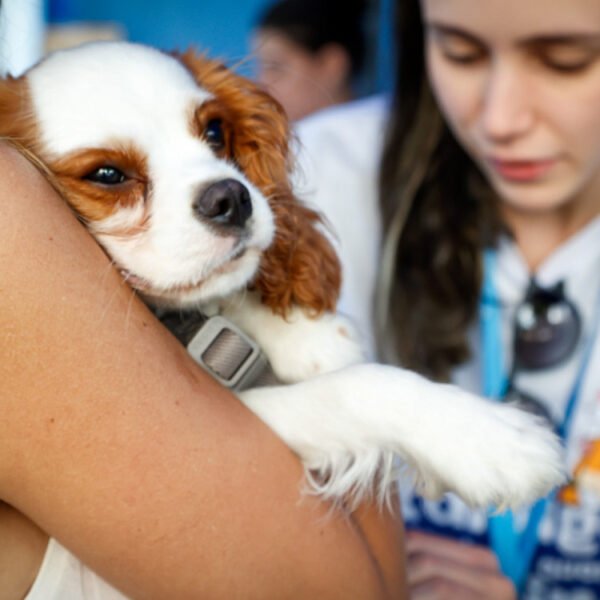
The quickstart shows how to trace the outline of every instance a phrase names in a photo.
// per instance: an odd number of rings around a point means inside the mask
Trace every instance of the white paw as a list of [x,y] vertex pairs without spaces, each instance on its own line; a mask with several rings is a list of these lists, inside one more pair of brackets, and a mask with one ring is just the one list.
[[299,311],[291,316],[286,326],[279,336],[264,341],[263,348],[270,360],[274,370],[281,381],[288,383],[298,382],[351,365],[364,361],[363,351],[359,343],[354,328],[348,320],[337,314],[326,314],[314,320]]
[[413,471],[418,492],[433,499],[448,491],[454,492],[472,506],[507,508],[527,504],[546,494],[565,480],[561,446],[558,439],[538,418],[510,406],[491,403],[452,386],[436,384],[408,371],[380,365],[356,365],[289,386],[248,390],[240,396],[302,459],[314,491],[328,499],[355,502],[372,495],[384,500],[398,474],[395,465],[397,456]]
[[451,386],[443,386],[443,392],[450,408],[455,404],[456,413],[453,417],[461,417],[461,422],[446,413],[444,420],[445,429],[420,458],[417,468],[417,483],[419,491],[427,497],[434,498],[446,491],[454,492],[470,505],[483,507],[495,506],[501,509],[520,506],[536,500],[564,482],[566,478],[563,463],[563,451],[558,438],[540,419],[515,407],[489,402],[467,394]]
[[489,402],[453,386],[436,384],[408,371],[379,365],[358,365],[307,382],[303,398],[320,396],[322,405],[309,408],[316,423],[290,432],[291,447],[300,448],[308,470],[319,475],[312,482],[318,493],[333,499],[352,496],[357,500],[374,493],[383,499],[398,475],[394,458],[398,456],[414,475],[418,492],[429,498],[436,498],[448,491],[454,492],[472,506],[505,508],[523,505],[542,497],[565,481],[561,446],[558,438],[538,418],[510,406]]

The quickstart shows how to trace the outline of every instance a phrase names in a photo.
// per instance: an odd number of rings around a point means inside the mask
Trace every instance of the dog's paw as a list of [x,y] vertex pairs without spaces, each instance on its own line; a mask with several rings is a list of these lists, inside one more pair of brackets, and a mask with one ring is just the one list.
[[290,383],[303,381],[316,376],[338,370],[344,367],[362,362],[364,355],[355,330],[348,320],[337,314],[325,314],[316,319],[311,318],[299,312],[290,316],[285,328],[280,335],[264,340],[262,347],[269,358],[274,371],[282,382]]
[[300,308],[293,308],[285,318],[274,314],[252,294],[247,294],[241,302],[231,304],[222,312],[256,341],[266,355],[278,379],[284,383],[296,383],[364,361],[364,353],[357,333],[350,320],[338,314],[326,313],[313,318]]
[[445,491],[452,491],[470,505],[482,507],[495,506],[500,510],[524,505],[544,496],[550,491],[564,482],[566,478],[563,463],[563,451],[559,439],[540,418],[512,406],[492,403],[469,395],[451,386],[444,386],[449,406],[454,404],[465,420],[461,425],[445,419],[446,431],[425,452],[416,466],[418,490],[426,497],[435,498]]
[[[565,481],[562,447],[558,438],[539,418],[511,406],[490,402],[450,385],[436,384],[408,371],[379,365],[360,365],[331,375],[340,382],[334,386],[340,405],[330,429],[335,429],[334,443],[315,461],[310,464],[311,470],[321,474],[320,480],[326,482],[325,495],[341,497],[348,493],[360,497],[375,491],[383,498],[389,485],[398,475],[393,457],[398,456],[413,473],[418,492],[429,498],[436,498],[451,490],[473,507],[494,507],[501,509],[524,505],[544,496]],[[321,431],[318,440],[324,446],[327,435]]]
[[428,498],[436,498],[445,492],[453,491],[471,506],[505,508],[527,504],[546,494],[565,481],[560,440],[537,417],[513,407],[485,401],[454,386],[436,384],[408,371],[380,365],[355,365],[289,386],[248,390],[239,397],[280,435],[302,459],[313,491],[325,498],[353,505],[370,495],[384,500],[399,474],[396,457],[413,470],[418,491]]

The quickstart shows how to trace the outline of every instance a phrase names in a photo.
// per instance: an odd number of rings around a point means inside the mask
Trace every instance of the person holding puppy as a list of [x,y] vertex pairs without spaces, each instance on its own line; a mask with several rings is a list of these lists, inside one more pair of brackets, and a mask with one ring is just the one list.
[[330,506],[302,492],[303,470],[296,457],[263,423],[197,365],[137,297],[42,174],[46,172],[33,155],[26,158],[13,147],[0,142],[0,273],[0,592],[0,599],[103,600],[122,598],[404,598],[402,528],[398,512],[366,504],[351,512],[343,506]]

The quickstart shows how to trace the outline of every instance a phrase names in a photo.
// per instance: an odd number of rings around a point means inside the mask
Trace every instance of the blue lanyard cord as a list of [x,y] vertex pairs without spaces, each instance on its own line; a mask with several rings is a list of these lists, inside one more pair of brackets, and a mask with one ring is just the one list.
[[504,394],[506,383],[503,367],[502,345],[500,337],[502,329],[500,306],[498,301],[492,274],[496,272],[497,257],[495,252],[491,250],[486,250],[483,257],[484,263],[484,277],[482,295],[485,300],[480,306],[480,315],[483,355],[483,392],[486,397],[497,400],[501,399]]
[[[556,497],[554,492],[547,497],[539,500],[531,508],[525,528],[520,532],[515,531],[513,514],[509,511],[501,515],[491,516],[488,521],[490,543],[499,560],[502,572],[512,580],[519,592],[523,591],[538,544],[538,528],[547,506]],[[501,308],[494,284],[493,275],[496,271],[497,256],[494,250],[487,249],[484,253],[484,277],[480,315],[483,356],[483,393],[489,398],[501,400],[505,393],[508,383],[507,378],[503,371]],[[589,331],[589,337],[568,403],[563,420],[557,427],[557,433],[565,442],[569,435],[574,413],[591,356],[596,334],[599,328],[600,316],[600,298],[593,325]]]

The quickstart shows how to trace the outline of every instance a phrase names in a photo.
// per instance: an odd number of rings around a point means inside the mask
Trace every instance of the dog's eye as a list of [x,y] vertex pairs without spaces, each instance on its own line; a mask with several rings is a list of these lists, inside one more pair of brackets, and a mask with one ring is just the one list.
[[94,170],[86,175],[84,178],[93,182],[106,185],[117,185],[125,182],[127,179],[126,175],[117,168],[110,166],[103,166]]
[[223,123],[221,119],[211,119],[206,125],[204,132],[204,136],[211,148],[218,151],[223,150],[225,146],[225,137],[223,127]]

